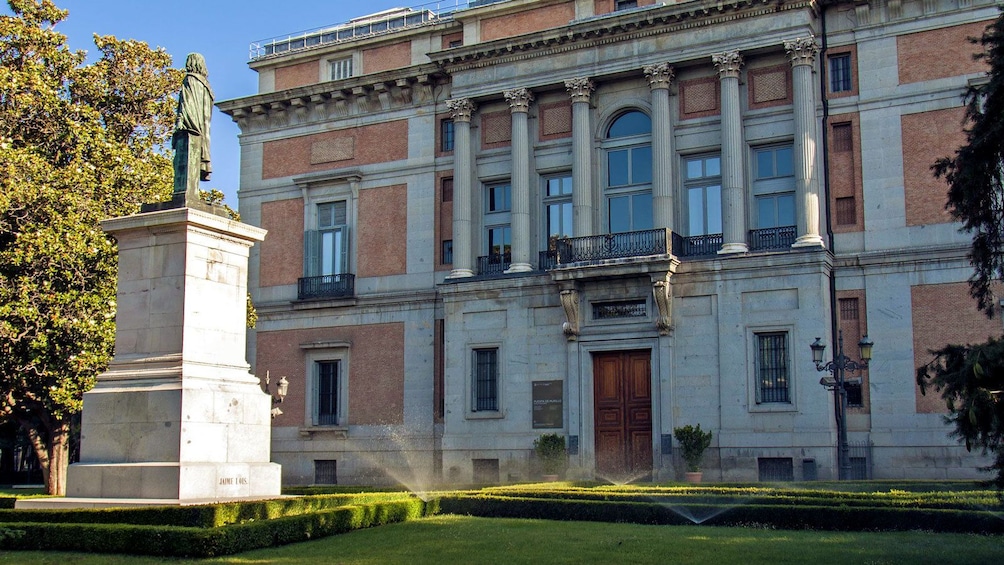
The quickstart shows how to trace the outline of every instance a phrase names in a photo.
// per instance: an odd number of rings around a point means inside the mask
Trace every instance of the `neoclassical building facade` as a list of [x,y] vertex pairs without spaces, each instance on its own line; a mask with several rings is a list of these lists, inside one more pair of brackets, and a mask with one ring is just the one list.
[[[269,233],[252,255],[250,284],[260,317],[248,347],[255,372],[287,375],[291,391],[274,422],[272,452],[287,485],[411,481],[491,483],[534,479],[533,441],[545,432],[567,439],[571,477],[675,480],[684,469],[672,429],[694,423],[715,434],[703,470],[711,480],[758,481],[857,478],[972,478],[986,461],[949,439],[939,399],[918,393],[914,369],[944,342],[982,341],[1002,328],[977,312],[967,293],[967,239],[943,209],[947,187],[930,174],[930,164],[962,143],[962,93],[986,74],[966,38],[979,35],[998,9],[986,0],[668,2],[599,0],[505,0],[462,3],[450,10],[395,9],[327,28],[253,44],[251,67],[259,75],[259,93],[218,105],[242,127],[241,215]],[[840,335],[850,356],[866,334],[876,344],[869,368],[847,375],[847,459],[841,472],[834,393],[814,364],[809,345],[820,337],[832,359]]]

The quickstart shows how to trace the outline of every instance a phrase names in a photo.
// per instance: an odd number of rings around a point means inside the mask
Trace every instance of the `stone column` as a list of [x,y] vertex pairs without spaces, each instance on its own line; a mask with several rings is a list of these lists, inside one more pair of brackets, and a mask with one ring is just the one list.
[[673,166],[673,135],[670,112],[669,93],[671,83],[675,75],[674,68],[665,63],[644,67],[644,72],[649,82],[651,92],[653,116],[652,145],[652,187],[654,228],[673,228]]
[[793,159],[795,187],[797,238],[792,247],[820,247],[824,245],[820,232],[819,201],[819,192],[816,174],[817,166],[817,135],[813,73],[815,58],[820,48],[813,36],[783,42],[792,66],[794,126]]
[[454,150],[454,196],[453,219],[453,269],[447,278],[473,277],[471,245],[472,240],[471,223],[471,205],[473,185],[471,162],[472,146],[470,128],[471,116],[477,107],[470,99],[453,99],[445,101],[454,122],[455,141]]
[[528,272],[533,269],[530,260],[530,178],[528,118],[528,108],[534,97],[527,88],[517,88],[504,91],[504,96],[511,108],[511,178],[512,200],[511,221],[512,235],[511,264],[506,273]]
[[743,61],[738,50],[712,54],[712,60],[718,72],[721,85],[721,110],[722,206],[723,244],[719,254],[742,253],[747,252],[746,205],[746,190],[743,165],[743,153],[744,143],[739,91],[739,74]]
[[571,96],[572,106],[572,130],[573,140],[572,144],[573,164],[573,236],[578,237],[593,235],[593,197],[591,132],[590,121],[590,96],[596,85],[589,79],[583,77],[565,80],[565,86]]

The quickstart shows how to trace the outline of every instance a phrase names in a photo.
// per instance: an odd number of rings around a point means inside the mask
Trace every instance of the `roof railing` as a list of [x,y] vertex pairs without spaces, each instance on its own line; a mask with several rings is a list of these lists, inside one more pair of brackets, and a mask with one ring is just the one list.
[[347,41],[359,38],[398,31],[405,29],[452,20],[454,12],[486,5],[510,1],[511,0],[438,0],[407,8],[395,8],[369,15],[355,18],[344,23],[251,42],[249,49],[249,57],[252,61],[275,55],[323,45]]

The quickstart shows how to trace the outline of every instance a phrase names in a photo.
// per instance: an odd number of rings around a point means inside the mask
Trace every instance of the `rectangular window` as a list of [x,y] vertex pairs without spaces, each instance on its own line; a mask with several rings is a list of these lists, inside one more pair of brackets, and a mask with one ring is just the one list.
[[721,161],[718,155],[687,158],[684,162],[683,168],[686,188],[688,217],[688,235],[692,236],[722,233],[721,190]]
[[451,119],[444,119],[440,122],[441,126],[441,139],[440,137],[441,145],[440,150],[443,152],[449,152],[454,150],[454,121]]
[[347,206],[345,201],[336,202],[317,205],[317,230],[305,232],[304,243],[304,273],[306,277],[315,277],[337,275],[348,273],[348,239]]
[[545,179],[544,203],[545,209],[545,233],[547,237],[545,244],[545,249],[549,249],[548,245],[552,239],[573,237],[572,177],[569,173]]
[[441,264],[453,264],[453,240],[442,240],[441,259]]
[[441,189],[441,198],[442,202],[452,202],[453,200],[454,181],[453,177],[442,178]]
[[858,298],[844,298],[838,300],[840,317],[841,321],[859,320],[859,302]]
[[507,182],[485,186],[484,192],[484,226],[483,247],[484,259],[478,259],[484,263],[479,267],[479,271],[483,274],[489,271],[503,271],[508,268],[509,257],[512,237],[510,224],[511,220],[511,185]]
[[851,70],[851,56],[848,52],[844,54],[833,55],[828,58],[829,64],[829,84],[831,93],[848,92],[852,91]]
[[847,396],[847,403],[849,407],[863,407],[863,393],[861,379],[855,379],[855,382],[849,382],[845,380],[845,384],[844,386]]
[[626,9],[634,8],[638,6],[637,0],[615,0],[615,11],[628,10]]
[[795,225],[795,190],[792,144],[755,149],[754,154],[754,178],[753,189],[756,206],[756,229],[762,229],[791,226]]
[[353,76],[353,71],[352,58],[350,57],[336,60],[330,62],[331,80],[340,80],[349,78]]
[[337,460],[314,460],[314,485],[333,485],[337,484]]
[[855,225],[857,221],[856,216],[856,208],[855,197],[840,197],[835,199],[835,212],[837,225]]
[[316,371],[316,390],[317,412],[316,421],[317,425],[339,425],[339,411],[340,361],[321,361],[315,363]]
[[472,401],[472,412],[498,411],[498,379],[499,375],[498,356],[498,348],[473,349]]
[[511,187],[509,183],[492,185],[486,187],[486,192],[485,211],[488,213],[505,212],[511,211]]
[[755,367],[757,379],[756,396],[756,403],[789,403],[789,365],[787,347],[788,332],[771,332],[755,334],[757,348],[756,352]]

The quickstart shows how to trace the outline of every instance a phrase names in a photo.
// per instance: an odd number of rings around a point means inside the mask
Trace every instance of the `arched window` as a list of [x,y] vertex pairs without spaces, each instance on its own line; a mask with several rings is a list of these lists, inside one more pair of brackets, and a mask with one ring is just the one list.
[[605,190],[607,207],[607,228],[609,233],[616,233],[645,230],[653,228],[652,197],[651,187],[652,177],[651,121],[647,114],[637,110],[630,110],[619,115],[609,126],[603,146],[606,156]]

